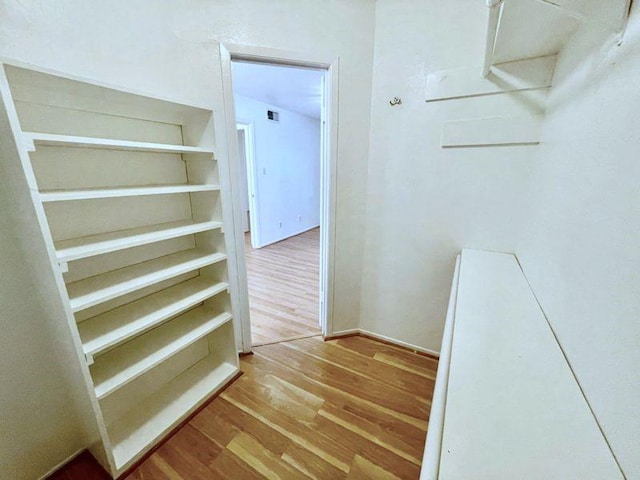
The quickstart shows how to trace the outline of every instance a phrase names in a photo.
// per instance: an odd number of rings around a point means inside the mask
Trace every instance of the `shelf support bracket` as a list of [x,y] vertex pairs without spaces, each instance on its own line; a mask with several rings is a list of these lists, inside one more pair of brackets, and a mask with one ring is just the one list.
[[85,353],[84,355],[88,366],[90,366],[94,364],[95,360],[93,355],[88,353]]
[[482,75],[485,79],[489,74],[493,62],[493,58],[501,10],[504,0],[486,0],[486,4],[489,9],[489,20],[487,34],[485,56],[484,67],[483,65]]
[[69,271],[69,269],[68,262],[61,262],[60,261],[59,266],[61,273],[68,273]]

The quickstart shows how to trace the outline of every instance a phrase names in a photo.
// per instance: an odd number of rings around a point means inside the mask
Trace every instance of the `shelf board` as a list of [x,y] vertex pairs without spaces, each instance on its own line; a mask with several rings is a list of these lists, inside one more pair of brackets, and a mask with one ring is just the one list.
[[221,261],[226,259],[226,255],[222,253],[207,253],[194,249],[162,257],[68,284],[67,287],[72,311],[77,312],[160,282]]
[[235,365],[219,362],[214,355],[209,355],[171,381],[158,392],[140,404],[109,427],[109,435],[113,445],[113,452],[116,466],[121,473],[146,451],[231,380],[239,371]]
[[198,305],[200,303],[228,289],[228,283],[222,282],[213,284],[208,280],[201,277],[197,277],[140,299],[131,303],[91,318],[79,324],[78,328],[83,344],[83,350],[85,354],[96,355],[116,345],[134,337],[162,323],[168,319]]
[[65,147],[140,151],[160,153],[175,153],[177,154],[190,153],[214,154],[213,148],[207,147],[201,147],[178,145],[164,144],[113,139],[75,136],[34,132],[24,132],[24,136],[27,141],[36,145]]
[[89,236],[65,240],[56,242],[56,255],[59,262],[66,262],[125,249],[157,242],[210,230],[214,230],[222,227],[222,222],[214,221],[197,222],[189,220],[185,221],[173,222]]
[[168,358],[209,334],[232,319],[232,315],[226,312],[221,313],[205,305],[194,309],[118,347],[99,357],[91,368],[91,372],[94,382],[96,396],[100,399],[104,398],[164,361]]
[[143,186],[116,188],[98,188],[82,190],[59,190],[43,191],[39,193],[40,198],[43,203],[66,201],[98,199],[124,197],[189,193],[216,191],[220,190],[219,185],[186,185],[171,185]]

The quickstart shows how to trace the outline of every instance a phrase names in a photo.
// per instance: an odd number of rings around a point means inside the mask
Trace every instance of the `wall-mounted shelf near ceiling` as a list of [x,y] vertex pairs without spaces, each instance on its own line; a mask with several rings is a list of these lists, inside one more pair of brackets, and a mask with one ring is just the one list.
[[[593,0],[485,0],[489,11],[484,61],[483,66],[466,67],[436,71],[427,76],[426,101],[431,102],[462,99],[481,96],[512,94],[534,90],[544,90],[551,87],[557,56],[564,46],[581,24],[589,23],[610,33],[621,34],[626,23],[631,0],[613,0],[609,2]],[[447,148],[478,146],[521,145],[538,145],[544,109],[522,98],[513,114],[501,117],[491,114],[484,117],[466,118],[444,122],[442,136],[442,147]]]
[[591,23],[614,34],[622,34],[628,16],[630,0],[612,0],[605,2],[597,0],[486,0],[489,11],[489,16],[483,76],[488,76],[496,65],[557,55],[581,24]]
[[223,215],[221,181],[214,153],[213,111],[141,95],[10,62],[0,64],[1,127],[11,133],[16,147],[13,174],[31,200],[34,212],[30,218],[39,234],[24,240],[31,252],[46,252],[35,263],[41,266],[40,279],[57,299],[53,304],[58,310],[49,312],[52,321],[68,323],[100,436],[91,451],[114,478],[121,475],[176,426],[239,373],[232,318],[231,293],[233,289],[228,272],[226,227],[230,220]]

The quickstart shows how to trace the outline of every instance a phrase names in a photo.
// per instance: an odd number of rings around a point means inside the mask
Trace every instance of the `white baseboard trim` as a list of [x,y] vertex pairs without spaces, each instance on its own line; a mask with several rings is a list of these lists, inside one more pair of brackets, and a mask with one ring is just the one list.
[[283,237],[263,244],[253,248],[258,249],[263,248],[288,239],[295,236],[302,234],[311,230],[313,230],[320,227],[319,223],[318,225],[316,225],[304,228],[302,230],[289,234],[288,235]]
[[72,454],[64,460],[60,462],[46,473],[38,478],[37,480],[44,480],[53,474],[60,469],[65,465],[73,460],[78,456],[84,451],[88,449],[82,446],[79,450]]
[[379,334],[363,329],[359,329],[361,334],[365,335],[384,341],[404,347],[413,350],[431,355],[439,358],[440,353],[432,350],[421,347],[402,341],[383,335]]
[[356,335],[360,333],[360,329],[346,329],[348,330],[335,331],[333,332],[329,335],[327,335],[327,338],[343,337],[347,336]]
[[386,342],[412,350],[430,355],[439,358],[440,353],[432,350],[421,347],[383,335],[362,329],[349,329],[347,330],[335,331],[330,335],[326,335],[329,339],[361,334]]

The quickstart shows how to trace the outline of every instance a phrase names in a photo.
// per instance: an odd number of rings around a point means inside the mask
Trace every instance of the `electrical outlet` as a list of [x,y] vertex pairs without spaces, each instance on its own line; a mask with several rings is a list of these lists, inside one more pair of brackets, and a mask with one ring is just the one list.
[[278,222],[279,229],[280,228],[282,228],[282,222]]
[[300,215],[298,215],[298,222],[301,222],[302,220],[302,216]]

